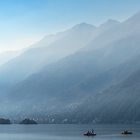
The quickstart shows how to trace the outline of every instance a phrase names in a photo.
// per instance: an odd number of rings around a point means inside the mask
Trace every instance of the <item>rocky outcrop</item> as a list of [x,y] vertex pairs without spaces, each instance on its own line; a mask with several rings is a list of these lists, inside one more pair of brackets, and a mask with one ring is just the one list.
[[26,118],[26,119],[23,120],[19,123],[22,124],[36,124],[38,123],[34,120]]
[[8,119],[0,118],[0,124],[11,124],[11,121]]

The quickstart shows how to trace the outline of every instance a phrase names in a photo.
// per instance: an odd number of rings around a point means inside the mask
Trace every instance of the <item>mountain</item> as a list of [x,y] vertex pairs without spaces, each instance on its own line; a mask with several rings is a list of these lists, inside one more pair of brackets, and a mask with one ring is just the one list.
[[[98,38],[98,36],[102,34],[104,32],[110,30],[114,28],[117,28],[119,26],[120,22],[117,21],[112,19],[110,19],[108,20],[96,28],[96,33],[94,37],[94,39]],[[93,42],[92,41],[92,43],[93,43]]]
[[[128,77],[132,75],[140,69],[140,65],[139,61],[140,55],[140,34],[139,30],[140,21],[138,20],[132,21],[138,17],[138,14],[121,23],[110,20],[96,28],[84,23],[75,26],[66,32],[61,33],[61,37],[48,45],[48,47],[40,47],[37,45],[28,50],[23,54],[24,62],[27,57],[27,59],[22,68],[19,67],[22,61],[19,61],[19,57],[16,59],[19,63],[12,61],[12,65],[6,65],[12,67],[13,69],[14,63],[16,67],[7,75],[10,80],[11,72],[20,78],[20,75],[24,74],[27,78],[21,78],[23,80],[11,87],[5,95],[5,100],[1,102],[1,114],[5,109],[12,114],[24,114],[28,115],[35,114],[47,115],[60,113],[60,117],[65,118],[70,116],[76,120],[81,119],[81,122],[116,122],[123,121],[126,119],[120,111],[113,112],[119,103],[119,108],[122,108],[124,112],[127,112],[125,105],[127,106],[129,99],[124,102],[124,106],[119,102],[123,102],[119,98],[121,95],[116,98],[116,104],[114,101],[118,91],[116,93],[114,89],[118,89],[120,84],[123,85],[124,81],[128,81]],[[45,53],[45,59],[41,60],[41,64],[36,61],[35,56],[40,54]],[[138,94],[136,94],[135,99],[137,98]],[[32,60],[28,64],[28,60]],[[26,72],[24,67],[27,67]],[[14,70],[19,70],[19,75],[18,72]],[[49,62],[47,58],[51,59]],[[48,54],[52,51],[51,55]],[[93,31],[90,31],[92,27]],[[24,70],[24,73],[20,70]],[[126,120],[130,122],[130,119]],[[32,59],[28,58],[32,57]],[[123,88],[119,90],[123,90]]]
[[27,49],[20,55],[9,61],[5,64],[0,67],[0,76],[2,80],[0,83],[10,84],[14,84],[24,79],[35,72],[36,72],[46,65],[57,61],[75,52],[86,45],[92,38],[92,35],[95,29],[95,27],[91,25],[82,23],[64,32],[59,33],[53,36],[47,36],[37,43],[33,45],[28,49]]
[[97,28],[99,28],[103,30],[103,29],[106,30],[110,29],[119,25],[121,23],[119,21],[112,19],[108,19],[107,21],[102,24]]
[[139,27],[140,29],[139,25],[140,21],[139,19],[140,13],[138,13],[136,14],[123,22],[119,24],[119,23],[117,24],[116,22],[116,26],[113,28],[111,28],[105,32],[103,32],[98,38],[98,35],[95,39],[94,37],[94,40],[89,43],[88,47],[84,48],[84,51],[87,50],[99,49],[105,47],[109,45],[107,44],[113,44],[111,43],[116,42],[122,39],[124,39],[128,37],[130,37],[134,35],[137,36],[139,33]]
[[104,26],[104,28],[101,24],[101,26],[97,28],[92,25],[84,23],[78,24],[71,28],[66,31],[58,33],[55,35],[50,35],[45,37],[40,41],[38,43],[34,44],[28,49],[24,50],[24,53],[23,53],[17,57],[7,62],[7,63],[0,67],[0,75],[2,79],[2,81],[0,81],[0,84],[4,87],[5,85],[10,86],[21,81],[25,79],[30,75],[37,72],[38,71],[46,65],[57,62],[61,59],[65,58],[65,57],[73,54],[83,48],[98,36],[107,30],[109,30],[109,26],[111,29],[119,24],[116,20],[110,24],[110,22],[107,22]]
[[[88,97],[90,95],[94,95],[94,93],[99,92],[108,87],[112,84],[115,84],[126,78],[129,75],[140,67],[139,60],[137,56],[133,61],[128,59],[128,58],[124,59],[124,63],[119,62],[124,57],[124,49],[121,45],[120,48],[115,48],[110,54],[106,56],[104,49],[98,50],[98,54],[96,51],[84,53],[77,53],[54,64],[49,65],[40,72],[29,77],[29,78],[18,84],[10,91],[10,96],[7,97],[19,103],[19,110],[23,109],[22,103],[28,101],[30,108],[30,110],[33,103],[34,103],[35,110],[32,108],[35,111],[41,108],[45,110],[49,111],[53,109],[58,110],[57,107],[62,108],[78,102],[80,103],[83,99]],[[132,49],[128,49],[127,54],[132,54]],[[118,56],[114,54],[122,52],[123,54]],[[102,57],[99,62],[98,60],[103,54],[107,57]],[[114,56],[111,61],[110,63],[110,57]],[[138,51],[135,51],[136,52],[132,55],[137,54]],[[126,59],[131,62],[125,62]],[[134,65],[133,70],[131,67]],[[41,103],[38,101],[42,101]],[[108,54],[108,50],[107,53]]]
[[[78,116],[81,121],[83,121],[93,123],[91,122],[110,123],[133,123],[135,122],[136,123],[140,121],[140,117],[139,119],[140,113],[139,109],[140,103],[139,93],[140,91],[140,69],[135,72],[134,72],[122,81],[121,82],[111,86],[110,87],[106,89],[101,93],[91,97],[81,104],[73,113],[71,113],[75,120],[79,121],[77,120]],[[77,112],[77,117],[76,119],[74,116],[74,112]],[[86,117],[82,117],[85,116],[86,114]]]
[[[18,103],[19,110],[24,110],[23,107],[24,101],[29,103],[25,105],[30,107],[30,111],[32,108],[32,112],[38,112],[38,110],[43,109],[47,111],[54,110],[55,112],[58,108],[63,109],[67,107],[72,106],[77,103],[81,104],[80,103],[86,98],[90,95],[94,94],[93,91],[99,91],[100,88],[105,88],[111,85],[112,81],[118,82],[126,78],[134,70],[131,70],[126,72],[124,71],[128,68],[124,67],[123,75],[118,74],[121,69],[123,64],[127,65],[128,61],[132,61],[137,55],[140,55],[140,47],[136,45],[139,44],[140,39],[138,34],[132,34],[132,36],[126,36],[125,38],[115,41],[100,49],[87,51],[80,50],[80,51],[76,53],[49,65],[46,65],[41,71],[37,73],[32,75],[20,83],[15,86],[10,92],[7,98],[14,100],[14,102]],[[87,91],[91,89],[87,86],[87,90],[85,92],[84,89],[86,88],[85,85],[89,85],[88,82],[92,77],[96,79],[96,86],[88,93]],[[113,69],[118,69],[118,71],[113,73]],[[106,74],[111,75],[108,80]],[[131,67],[132,63],[128,67],[129,68]],[[122,77],[119,80],[118,76]],[[41,99],[41,103],[39,102]],[[97,79],[99,82],[98,84]],[[92,88],[92,82],[91,85]],[[116,68],[119,67],[121,68]]]
[[123,81],[124,80],[133,73],[140,69],[140,63],[139,61],[140,57],[139,55],[128,61],[124,63],[123,63],[118,66],[111,69],[107,70],[102,73],[100,73],[96,75],[91,75],[86,78],[78,83],[78,84],[71,89],[67,90],[71,97],[72,96],[77,95],[75,94],[80,93],[79,95],[79,99],[81,95],[86,98],[91,95],[95,95],[93,94],[98,93],[105,91],[103,90],[106,89]]

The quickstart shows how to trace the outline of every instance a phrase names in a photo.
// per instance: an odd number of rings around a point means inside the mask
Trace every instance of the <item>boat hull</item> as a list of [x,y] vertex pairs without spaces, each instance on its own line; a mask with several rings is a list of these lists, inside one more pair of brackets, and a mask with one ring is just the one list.
[[120,134],[127,135],[132,135],[134,133],[130,132],[126,132],[128,133],[123,132]]
[[85,132],[84,136],[96,136],[96,134],[86,134]]

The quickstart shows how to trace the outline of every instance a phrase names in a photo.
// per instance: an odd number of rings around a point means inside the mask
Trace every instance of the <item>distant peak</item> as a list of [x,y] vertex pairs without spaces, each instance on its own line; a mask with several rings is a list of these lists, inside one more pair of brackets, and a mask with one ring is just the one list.
[[105,22],[108,23],[119,23],[119,21],[113,19],[109,19]]
[[118,25],[120,22],[116,20],[112,19],[109,19],[98,27],[102,28],[111,27]]
[[78,24],[73,27],[73,29],[78,29],[91,28],[96,28],[96,27],[90,24],[88,24],[84,22],[79,24]]
[[124,22],[132,21],[130,22],[134,21],[133,22],[139,21],[140,17],[140,11],[138,12],[132,16],[130,17],[125,21]]
[[112,19],[108,19],[107,21],[100,25],[112,24],[116,24],[121,23],[119,21]]
[[78,26],[91,26],[93,25],[83,22],[78,24],[76,25]]

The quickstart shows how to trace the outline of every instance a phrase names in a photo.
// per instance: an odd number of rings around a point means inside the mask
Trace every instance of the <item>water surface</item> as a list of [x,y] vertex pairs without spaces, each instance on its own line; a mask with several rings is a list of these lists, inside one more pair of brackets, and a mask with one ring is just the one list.
[[[63,125],[43,124],[44,125],[37,124],[39,125],[0,125],[0,140],[92,140],[90,139],[99,140],[140,140],[140,125],[65,125],[67,124]],[[83,133],[88,130],[92,129],[93,128],[97,134],[97,136],[93,137],[89,137],[83,136]],[[122,130],[126,130],[124,129],[130,129],[128,130],[133,131],[134,134],[129,136],[124,136],[120,134]]]

